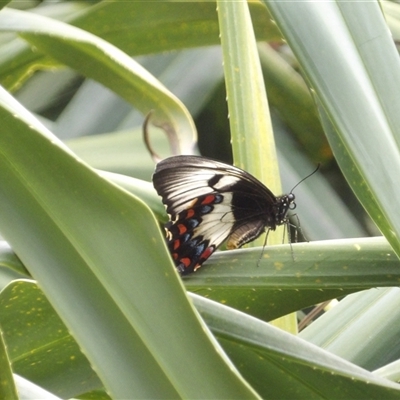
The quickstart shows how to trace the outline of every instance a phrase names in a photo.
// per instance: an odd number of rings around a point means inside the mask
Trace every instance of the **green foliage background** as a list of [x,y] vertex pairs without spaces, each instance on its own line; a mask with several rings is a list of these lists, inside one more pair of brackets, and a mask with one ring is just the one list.
[[[5,240],[0,243],[1,398],[115,398],[303,398],[400,399],[399,374],[399,209],[397,203],[399,169],[399,57],[392,39],[398,37],[399,7],[394,3],[293,2],[129,2],[109,1],[93,2],[2,2],[0,21],[0,231]],[[237,164],[260,178],[275,192],[287,192],[320,162],[321,171],[295,189],[302,232],[311,242],[291,245],[281,245],[282,231],[273,237],[258,266],[261,247],[217,252],[199,272],[182,280],[175,273],[158,223],[166,220],[165,211],[150,182],[154,165],[143,143],[141,122],[152,109],[150,138],[157,152],[167,157],[171,152],[164,131],[176,132],[182,153],[199,153]],[[297,334],[296,310],[336,298],[341,301]],[[291,334],[266,322],[278,318],[274,323]]]

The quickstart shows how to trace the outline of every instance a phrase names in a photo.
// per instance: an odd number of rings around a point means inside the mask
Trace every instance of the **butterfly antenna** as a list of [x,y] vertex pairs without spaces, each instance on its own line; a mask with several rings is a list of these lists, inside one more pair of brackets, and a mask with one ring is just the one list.
[[312,172],[308,175],[302,179],[294,186],[290,192],[291,193],[293,192],[295,188],[299,186],[300,182],[301,183],[313,175],[318,171],[320,167],[320,163],[318,163],[317,168]]
[[[292,242],[291,231],[290,229],[292,225],[295,231],[295,244],[297,241],[298,237],[298,229],[302,231],[300,225],[300,221],[296,213],[293,215],[297,217],[298,226],[294,225],[291,224],[289,218],[287,218],[287,221],[285,225],[284,224],[284,229],[287,229],[288,235],[288,240],[290,247],[292,257],[293,261],[295,261],[294,250],[293,252]],[[311,173],[302,179],[294,186],[290,192],[291,193],[293,193],[294,189],[301,183],[307,179],[318,171],[320,167],[320,163],[318,163],[317,168]],[[302,233],[304,238],[308,241],[305,237],[303,233]]]

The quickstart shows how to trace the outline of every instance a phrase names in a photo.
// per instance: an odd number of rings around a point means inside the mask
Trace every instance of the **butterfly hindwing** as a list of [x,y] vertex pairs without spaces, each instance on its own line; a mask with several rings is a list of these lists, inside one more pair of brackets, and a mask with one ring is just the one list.
[[289,206],[293,203],[294,198],[292,194],[276,198],[270,190],[250,174],[238,168],[216,161],[202,157],[192,156],[175,156],[166,159],[157,164],[156,170],[153,176],[153,184],[164,203],[170,216],[170,222],[166,225],[168,246],[179,272],[184,275],[196,270],[224,241],[228,239],[228,248],[237,248],[253,240],[264,232],[265,228],[275,229],[277,225],[284,223]]
[[233,221],[225,220],[222,224],[220,218],[221,214],[226,213],[227,206],[224,204],[225,196],[218,194],[206,194],[197,198],[188,209],[180,212],[177,216],[166,225],[168,244],[170,251],[180,273],[185,274],[195,271],[215,250],[226,238],[232,227]]

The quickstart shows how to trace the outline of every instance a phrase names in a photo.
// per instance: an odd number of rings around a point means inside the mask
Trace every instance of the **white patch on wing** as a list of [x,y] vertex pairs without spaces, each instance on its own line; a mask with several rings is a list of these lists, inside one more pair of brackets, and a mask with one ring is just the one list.
[[199,187],[195,185],[188,187],[183,190],[177,190],[167,197],[167,199],[174,201],[187,201],[213,192],[213,189],[207,186],[208,187]]
[[202,216],[202,222],[194,230],[194,237],[202,235],[205,240],[209,240],[210,245],[215,245],[217,248],[229,235],[235,222],[231,206],[232,193],[225,193],[223,202],[219,204],[214,204],[211,212]]
[[213,189],[214,188],[217,190],[223,191],[228,189],[234,184],[240,181],[240,178],[235,176],[229,175],[223,175],[216,184],[213,185]]
[[[169,181],[163,183],[165,200],[169,205],[169,212],[173,215],[178,214],[187,209],[192,207],[197,198],[218,191],[229,189],[231,185],[239,181],[241,179],[236,177],[227,175],[222,176],[220,180],[212,187],[209,186],[209,180],[213,178],[215,174],[211,172],[204,172],[192,171],[192,174],[188,171],[179,171],[167,180]],[[222,215],[230,210],[230,207],[232,195],[228,193],[224,193],[224,203],[217,206],[219,207],[226,203],[227,210],[220,209],[218,212]],[[214,209],[213,213],[215,213],[217,205],[213,205]],[[223,221],[222,216],[220,221]]]
[[212,191],[207,182],[214,175],[195,174],[189,175],[185,174],[184,176],[179,174],[178,176],[169,179],[161,184],[165,193],[166,197],[178,197],[183,194],[189,192],[193,191],[195,189],[204,191],[204,194],[208,193]]

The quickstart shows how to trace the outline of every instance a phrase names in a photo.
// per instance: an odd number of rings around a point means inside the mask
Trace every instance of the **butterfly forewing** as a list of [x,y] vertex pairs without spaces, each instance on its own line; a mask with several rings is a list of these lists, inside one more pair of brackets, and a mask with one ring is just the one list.
[[228,238],[228,248],[237,248],[255,239],[268,228],[274,230],[278,224],[285,223],[287,211],[294,200],[293,194],[276,198],[271,191],[255,178],[241,169],[216,161],[202,157],[192,156],[174,156],[166,159],[158,163],[153,178],[154,186],[164,203],[170,216],[170,222],[166,225],[168,246],[178,270],[183,275],[194,271]]

